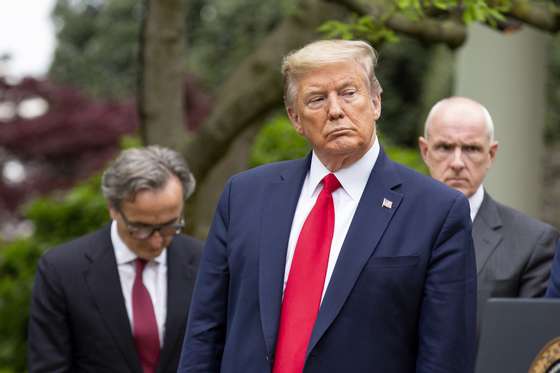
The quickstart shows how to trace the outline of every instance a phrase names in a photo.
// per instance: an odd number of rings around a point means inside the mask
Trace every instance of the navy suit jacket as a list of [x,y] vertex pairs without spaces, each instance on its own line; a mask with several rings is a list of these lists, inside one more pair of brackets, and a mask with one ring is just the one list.
[[[470,373],[473,369],[475,342],[476,274],[468,202],[462,194],[389,160],[381,150],[357,208],[320,308],[307,351],[304,373],[371,373],[380,372]],[[178,372],[267,373],[272,369],[281,306],[287,247],[293,216],[310,162],[308,158],[272,164],[247,171],[231,178],[221,197],[203,254],[197,279]],[[383,206],[383,199],[391,200],[392,206]]]
[[[34,288],[30,314],[28,344],[28,372],[90,372],[141,373],[142,371],[134,343],[122,291],[110,234],[110,224],[95,232],[48,251],[39,262]],[[201,242],[186,236],[177,235],[167,249],[167,311],[164,341],[157,372],[176,372],[179,359],[189,305],[202,246]]]

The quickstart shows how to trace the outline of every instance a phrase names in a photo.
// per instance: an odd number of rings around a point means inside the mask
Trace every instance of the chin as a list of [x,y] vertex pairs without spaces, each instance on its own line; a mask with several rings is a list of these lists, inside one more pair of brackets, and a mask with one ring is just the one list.
[[329,153],[342,155],[355,153],[358,152],[364,148],[363,144],[358,143],[354,141],[342,139],[337,139],[339,140],[331,141],[328,145],[327,143],[326,149]]

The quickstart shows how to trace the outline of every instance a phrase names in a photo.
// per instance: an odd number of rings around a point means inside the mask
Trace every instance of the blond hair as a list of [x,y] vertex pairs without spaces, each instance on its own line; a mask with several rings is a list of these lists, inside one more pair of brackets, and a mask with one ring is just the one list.
[[358,63],[364,70],[365,79],[371,92],[375,94],[381,94],[382,90],[381,86],[375,75],[375,68],[377,61],[377,55],[375,50],[367,43],[363,41],[335,40],[321,40],[310,43],[298,50],[293,51],[284,57],[282,64],[282,73],[284,77],[284,99],[286,107],[292,107],[297,91],[297,87],[298,79],[304,74],[312,70],[325,65],[351,61]]

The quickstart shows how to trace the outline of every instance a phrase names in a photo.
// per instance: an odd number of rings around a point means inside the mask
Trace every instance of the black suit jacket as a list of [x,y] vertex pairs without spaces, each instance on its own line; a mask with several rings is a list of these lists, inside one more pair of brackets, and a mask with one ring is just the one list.
[[[28,334],[28,372],[142,372],[135,346],[123,297],[113,248],[110,236],[110,224],[99,230],[50,250],[40,259],[36,276],[32,299]],[[175,236],[167,249],[168,283],[166,330],[157,372],[176,372],[189,305],[202,243],[186,236]]]
[[493,297],[541,297],[546,290],[555,246],[559,236],[557,230],[551,226],[495,201],[485,192],[483,202],[473,223],[473,238],[476,256],[478,279],[478,320],[482,318],[483,309],[488,298]]

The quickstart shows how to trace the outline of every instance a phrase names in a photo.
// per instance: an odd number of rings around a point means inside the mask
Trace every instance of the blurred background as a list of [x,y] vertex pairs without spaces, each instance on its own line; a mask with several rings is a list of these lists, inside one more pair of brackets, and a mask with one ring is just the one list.
[[324,0],[24,0],[0,3],[0,372],[25,372],[25,333],[29,299],[37,258],[48,248],[99,227],[110,219],[99,186],[101,169],[123,148],[155,143],[175,148],[185,155],[199,185],[187,208],[188,231],[204,240],[218,197],[227,179],[236,172],[265,163],[304,156],[310,148],[290,127],[282,104],[281,56],[317,38],[335,37],[368,39],[380,53],[377,74],[384,89],[378,135],[391,158],[426,173],[416,146],[427,112],[436,101],[451,94],[469,95],[485,104],[493,116],[501,148],[486,187],[499,199],[560,228],[560,36],[560,19],[556,1],[500,1]]

